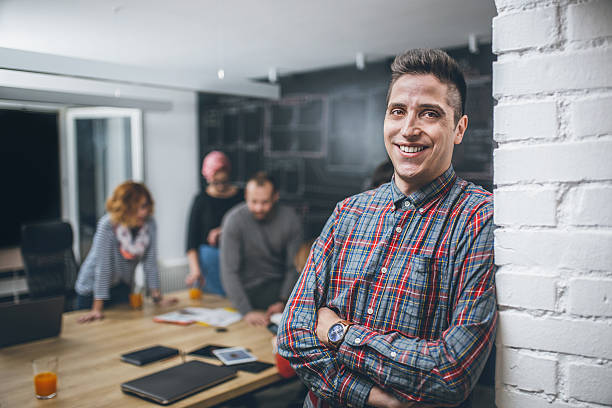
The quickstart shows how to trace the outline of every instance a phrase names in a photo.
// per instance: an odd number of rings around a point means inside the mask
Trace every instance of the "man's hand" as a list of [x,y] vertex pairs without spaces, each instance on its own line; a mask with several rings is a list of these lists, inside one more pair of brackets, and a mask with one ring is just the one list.
[[217,227],[210,230],[207,236],[207,241],[208,245],[215,247],[219,246],[218,245],[221,233],[221,227]]
[[330,327],[335,323],[342,319],[332,310],[328,308],[324,307],[319,309],[317,313],[317,319],[316,334],[318,338],[321,342],[329,347],[327,335]]
[[272,315],[276,313],[282,313],[284,309],[284,303],[280,302],[277,302],[269,306],[266,312],[266,318],[269,320],[271,316]]
[[267,318],[265,313],[257,311],[252,311],[244,315],[244,319],[249,325],[254,326],[267,326],[269,322],[269,319]]

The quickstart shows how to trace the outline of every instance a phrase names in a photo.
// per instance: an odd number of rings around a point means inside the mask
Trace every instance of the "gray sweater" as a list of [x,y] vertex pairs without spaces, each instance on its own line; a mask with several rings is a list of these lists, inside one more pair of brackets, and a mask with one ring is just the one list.
[[221,280],[226,294],[242,315],[254,310],[247,296],[246,291],[271,281],[282,280],[278,301],[287,301],[297,279],[297,272],[294,267],[293,260],[302,240],[302,230],[300,221],[293,209],[277,204],[265,221],[259,221],[254,218],[248,209],[245,202],[236,206],[225,215],[222,222],[222,229],[220,249]]

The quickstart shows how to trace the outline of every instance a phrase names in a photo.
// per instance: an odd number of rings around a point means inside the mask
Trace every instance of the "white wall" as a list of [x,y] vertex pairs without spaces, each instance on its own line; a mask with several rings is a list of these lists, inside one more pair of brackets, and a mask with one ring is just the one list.
[[612,407],[612,0],[496,0],[498,15],[493,22],[493,48],[498,57],[493,70],[493,91],[498,103],[495,109],[495,138],[499,145],[494,157],[495,183],[496,261],[499,266],[496,282],[500,315],[497,343],[496,402],[498,408],[529,408]]
[[47,103],[55,98],[63,104],[69,103],[72,94],[77,104],[94,104],[103,101],[111,107],[115,99],[118,106],[145,107],[143,118],[145,159],[145,182],[151,190],[156,202],[156,218],[159,230],[159,260],[162,267],[173,267],[186,265],[184,248],[186,223],[190,204],[199,187],[197,117],[197,93],[193,91],[184,91],[144,86],[129,85],[122,83],[0,69],[0,100],[7,93],[14,99],[21,89],[29,97],[39,91]]

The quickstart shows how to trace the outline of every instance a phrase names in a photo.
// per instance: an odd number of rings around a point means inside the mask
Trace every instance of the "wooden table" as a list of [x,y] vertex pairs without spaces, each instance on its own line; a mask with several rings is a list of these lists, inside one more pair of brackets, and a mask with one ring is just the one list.
[[[64,314],[61,336],[0,349],[0,408],[17,407],[111,407],[115,408],[132,407],[153,407],[157,405],[123,393],[120,389],[121,383],[179,364],[182,360],[178,357],[140,367],[121,362],[120,354],[158,344],[176,348],[188,352],[208,344],[249,347],[259,360],[274,363],[271,341],[273,336],[267,329],[250,327],[243,320],[228,327],[226,332],[217,332],[213,327],[205,327],[195,324],[184,326],[152,322],[152,316],[188,306],[223,307],[230,305],[226,299],[212,295],[205,295],[201,301],[188,300],[187,291],[170,294],[179,298],[178,305],[165,308],[155,306],[147,299],[142,310],[131,310],[128,305],[105,310],[105,320],[79,325],[76,320],[85,312],[81,311]],[[256,374],[239,371],[236,378],[194,395],[171,405],[173,407],[209,407],[281,380],[275,366]],[[58,396],[51,400],[43,401],[35,400],[31,360],[52,354],[59,357],[58,384]],[[219,363],[214,360],[202,359],[207,362]],[[198,359],[187,355],[186,360]],[[11,329],[4,327],[0,331]]]

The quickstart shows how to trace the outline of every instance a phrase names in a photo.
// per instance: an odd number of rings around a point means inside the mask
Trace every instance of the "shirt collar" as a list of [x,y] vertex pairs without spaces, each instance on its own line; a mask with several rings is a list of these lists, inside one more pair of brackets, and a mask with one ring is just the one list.
[[434,201],[448,191],[449,187],[453,184],[457,177],[455,173],[452,164],[443,174],[429,183],[407,196],[400,191],[395,182],[395,175],[394,175],[391,183],[392,199],[396,209],[409,205],[407,203],[411,204],[414,209],[419,209]]

